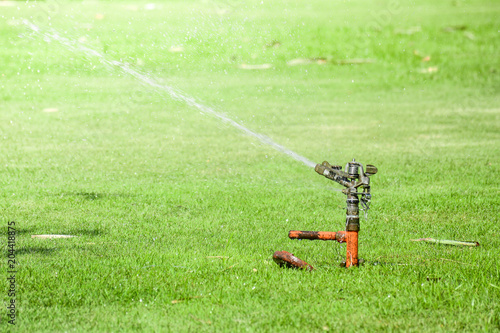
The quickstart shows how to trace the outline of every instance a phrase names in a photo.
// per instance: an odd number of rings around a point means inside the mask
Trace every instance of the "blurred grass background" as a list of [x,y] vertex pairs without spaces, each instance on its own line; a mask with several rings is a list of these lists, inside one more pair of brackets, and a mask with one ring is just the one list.
[[[499,299],[500,291],[498,204],[499,120],[499,4],[491,1],[404,2],[378,1],[235,1],[201,1],[135,2],[78,1],[0,2],[0,77],[1,99],[0,128],[2,228],[6,231],[8,221],[16,220],[18,269],[18,331],[334,331],[463,331],[500,329]],[[23,19],[101,53],[184,93],[314,161],[343,164],[352,159],[376,165],[380,172],[371,178],[374,198],[368,221],[361,221],[360,254],[368,263],[361,269],[344,270],[336,266],[345,254],[345,246],[328,242],[293,242],[286,237],[289,229],[337,231],[345,226],[344,195],[330,189],[338,187],[301,164],[222,123],[98,61],[30,31]],[[314,273],[281,270],[270,259],[275,250],[288,250],[318,268]],[[480,241],[480,248],[468,249],[410,242],[419,237]],[[52,240],[31,239],[32,234],[74,234],[79,238]],[[9,302],[5,285],[3,304]],[[244,69],[264,65],[267,69]]]

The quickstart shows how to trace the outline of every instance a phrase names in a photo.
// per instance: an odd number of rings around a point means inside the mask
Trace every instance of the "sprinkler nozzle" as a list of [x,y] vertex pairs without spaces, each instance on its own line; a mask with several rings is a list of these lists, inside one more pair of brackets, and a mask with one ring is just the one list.
[[[315,168],[315,171],[319,174],[325,176],[329,174],[329,172],[326,166],[325,166],[321,164],[317,164]],[[326,171],[326,175],[325,173]]]
[[376,174],[378,171],[378,169],[373,165],[368,165],[370,164],[366,165],[366,169],[365,173],[369,176]]
[[325,161],[321,164],[316,164],[315,170],[318,174],[322,175],[329,179],[334,181],[346,187],[351,187],[352,185],[348,179],[349,173],[342,171],[342,166],[332,165]]

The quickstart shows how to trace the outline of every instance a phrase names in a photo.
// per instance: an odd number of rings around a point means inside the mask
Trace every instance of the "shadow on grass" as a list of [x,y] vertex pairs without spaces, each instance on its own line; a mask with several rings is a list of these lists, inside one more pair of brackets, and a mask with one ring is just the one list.
[[80,197],[86,200],[96,200],[106,198],[127,197],[131,196],[128,194],[124,194],[120,193],[116,194],[97,192],[91,191],[93,192],[85,192],[69,193],[70,195],[74,195],[78,197]]
[[[15,250],[15,253],[16,257],[18,256],[30,254],[51,255],[56,253],[59,249],[58,248],[54,248],[34,247],[22,247],[20,248]],[[6,257],[10,254],[6,251],[7,252],[4,252]]]
[[95,200],[104,198],[108,196],[106,193],[90,192],[77,192],[79,193],[75,193],[75,195],[87,200]]
[[[31,234],[33,231],[33,229],[28,229],[24,228],[18,229],[14,224],[15,234],[18,235]],[[5,227],[5,233],[3,234],[7,234],[7,227]]]
[[73,229],[72,230],[68,232],[68,234],[78,236],[89,236],[94,237],[102,235],[104,233],[99,229],[94,229]]
[[84,236],[95,237],[100,236],[104,234],[103,231],[97,228],[92,228],[94,229],[76,229],[62,230],[58,232],[51,232],[51,234],[69,235],[78,237],[80,236]]
[[111,193],[91,191],[81,191],[79,192],[63,192],[55,193],[52,195],[61,198],[70,197],[74,197],[79,198],[85,200],[93,201],[101,199],[118,198],[128,198],[134,196],[127,193]]
[[[47,234],[59,234],[63,235],[82,236],[87,236],[94,237],[99,236],[104,234],[103,231],[97,228],[92,228],[94,229],[78,229],[62,230],[58,232],[50,232]],[[34,229],[16,229],[16,236],[23,235],[28,235],[30,236],[38,234],[44,234],[46,233],[40,232],[36,232],[32,230]]]

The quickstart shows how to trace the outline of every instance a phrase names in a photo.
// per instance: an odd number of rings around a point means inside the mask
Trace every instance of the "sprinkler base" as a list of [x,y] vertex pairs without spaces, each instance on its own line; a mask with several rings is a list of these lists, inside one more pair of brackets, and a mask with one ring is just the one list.
[[311,271],[315,269],[311,266],[311,265],[295,256],[292,254],[286,251],[276,251],[273,255],[273,260],[281,267],[300,269],[303,269]]

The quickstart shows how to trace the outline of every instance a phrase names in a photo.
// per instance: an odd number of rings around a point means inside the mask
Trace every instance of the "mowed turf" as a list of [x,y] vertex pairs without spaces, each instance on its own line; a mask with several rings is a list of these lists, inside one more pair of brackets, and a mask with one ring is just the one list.
[[[0,179],[2,247],[1,329],[27,332],[100,331],[227,331],[283,332],[304,331],[500,331],[499,199],[500,87],[500,5],[492,1],[350,1],[201,1],[135,2],[78,1],[0,2]],[[366,262],[363,267],[346,270],[337,266],[345,256],[345,245],[331,242],[292,241],[286,237],[289,229],[335,231],[345,228],[345,198],[339,187],[313,170],[215,118],[174,99],[164,90],[145,85],[116,67],[104,65],[101,59],[48,39],[26,27],[23,18],[41,29],[102,53],[107,60],[117,60],[167,86],[171,86],[315,162],[344,164],[353,158],[380,169],[372,178],[373,201],[367,220],[361,220],[360,255]],[[16,327],[7,324],[7,222],[16,221]],[[280,269],[272,260],[273,251],[289,251],[316,267],[314,272]],[[479,241],[478,248],[455,247],[410,241],[419,237]],[[67,239],[33,239],[38,234],[62,234],[79,236]]]

